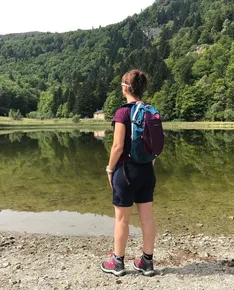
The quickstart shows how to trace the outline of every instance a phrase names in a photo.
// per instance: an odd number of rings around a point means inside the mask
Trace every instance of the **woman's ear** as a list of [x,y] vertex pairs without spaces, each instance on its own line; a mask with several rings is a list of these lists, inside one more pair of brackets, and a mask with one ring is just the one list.
[[122,93],[124,97],[125,97],[127,93],[127,89],[129,89],[125,86],[122,86]]

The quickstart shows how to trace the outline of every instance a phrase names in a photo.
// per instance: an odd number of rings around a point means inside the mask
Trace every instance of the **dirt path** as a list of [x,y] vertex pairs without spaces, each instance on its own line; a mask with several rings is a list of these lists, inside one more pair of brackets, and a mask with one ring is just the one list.
[[113,238],[104,236],[96,237],[61,237],[48,235],[8,233],[0,232],[0,289],[6,290],[11,289],[38,290],[73,289],[127,289],[131,290],[144,289],[206,289],[221,289],[234,290],[234,237],[208,237],[203,235],[193,236],[189,235],[183,236],[171,236],[168,232],[158,237],[156,242],[155,261],[156,275],[150,278],[140,275],[134,271],[132,266],[135,255],[140,255],[141,236],[130,236],[126,256],[126,268],[129,272],[123,277],[118,278],[110,274],[104,274],[100,269],[100,262],[108,256],[108,252],[112,252]]

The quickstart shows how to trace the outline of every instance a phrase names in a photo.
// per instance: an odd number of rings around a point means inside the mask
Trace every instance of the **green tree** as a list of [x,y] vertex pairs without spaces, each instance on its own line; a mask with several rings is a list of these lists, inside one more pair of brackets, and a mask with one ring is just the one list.
[[179,118],[185,121],[191,121],[202,120],[204,116],[205,108],[206,105],[204,95],[202,90],[198,87],[190,87],[186,86],[185,89],[180,92],[182,93],[177,95],[177,99],[176,106]]
[[47,114],[51,116],[53,116],[52,109],[53,97],[55,96],[49,91],[44,91],[46,92],[41,92],[39,101],[38,106],[38,110],[40,114],[42,116]]
[[120,107],[123,102],[123,101],[122,97],[118,96],[115,91],[112,91],[108,96],[104,104],[104,108],[103,108],[105,115],[105,119],[107,120],[111,120],[113,117],[116,110]]

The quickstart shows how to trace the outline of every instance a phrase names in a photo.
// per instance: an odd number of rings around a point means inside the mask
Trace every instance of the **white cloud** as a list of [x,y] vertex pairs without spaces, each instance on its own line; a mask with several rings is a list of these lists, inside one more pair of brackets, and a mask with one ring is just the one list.
[[153,4],[154,0],[146,0],[142,1],[138,0],[121,0],[115,1],[109,0],[56,0],[1,0],[0,5],[0,34],[34,31],[42,31],[61,32],[79,29],[88,29],[115,23],[121,21],[127,17],[139,12],[149,6]]

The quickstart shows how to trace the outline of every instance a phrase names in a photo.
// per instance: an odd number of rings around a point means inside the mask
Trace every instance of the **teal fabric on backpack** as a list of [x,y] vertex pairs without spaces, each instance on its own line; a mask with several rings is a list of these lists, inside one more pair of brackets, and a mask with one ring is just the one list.
[[152,106],[147,107],[142,103],[137,103],[133,105],[132,104],[130,116],[131,120],[131,149],[129,153],[131,158],[136,162],[139,163],[146,163],[150,162],[156,158],[156,155],[146,154],[144,148],[144,144],[142,141],[142,137],[144,129],[144,116],[146,111],[150,111],[151,114],[155,114],[159,112]]
[[159,113],[157,109],[150,105],[142,103],[129,103],[122,106],[126,107],[127,106],[131,108],[130,116],[131,122],[131,148],[129,154],[133,161],[137,163],[146,163],[150,162],[156,158],[161,152],[163,148],[164,142],[164,136]]

